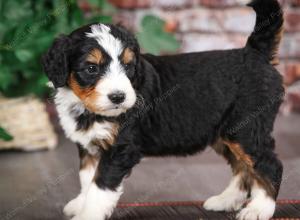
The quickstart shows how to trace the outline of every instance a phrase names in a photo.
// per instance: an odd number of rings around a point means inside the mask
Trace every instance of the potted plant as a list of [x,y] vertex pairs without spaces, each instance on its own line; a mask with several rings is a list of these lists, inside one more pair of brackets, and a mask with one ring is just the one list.
[[14,148],[26,150],[33,150],[45,148],[54,148],[57,143],[57,139],[45,109],[45,102],[41,102],[47,97],[48,91],[46,84],[48,80],[42,70],[39,62],[41,56],[47,49],[55,37],[59,33],[67,33],[85,23],[97,21],[106,22],[111,22],[111,16],[96,16],[96,13],[91,13],[90,17],[84,17],[82,10],[79,8],[75,0],[70,0],[64,1],[60,0],[48,1],[50,0],[33,1],[14,0],[16,1],[0,1],[0,64],[0,149]]
[[[41,56],[49,47],[53,40],[58,34],[69,33],[73,30],[85,24],[95,22],[112,23],[112,15],[116,9],[106,1],[102,0],[90,0],[86,1],[66,0],[52,0],[31,1],[15,0],[13,1],[0,1],[0,75],[0,149],[14,148],[28,150],[34,150],[44,148],[55,148],[57,141],[53,128],[49,120],[45,108],[45,102],[49,94],[46,84],[48,80],[43,72],[39,61]],[[144,17],[141,24],[141,30],[137,35],[138,40],[145,51],[151,52],[157,54],[161,51],[175,51],[179,45],[174,36],[164,30],[164,21],[154,16],[149,15]]]

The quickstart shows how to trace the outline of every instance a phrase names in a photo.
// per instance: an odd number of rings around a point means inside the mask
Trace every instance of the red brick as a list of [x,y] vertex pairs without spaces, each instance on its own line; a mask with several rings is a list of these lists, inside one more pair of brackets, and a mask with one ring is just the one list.
[[185,34],[182,38],[182,52],[187,52],[204,51],[208,50],[225,49],[239,48],[244,46],[246,42],[246,37],[245,37],[241,35],[230,35],[230,36],[223,34],[213,35],[215,34],[201,34],[192,33],[188,34]]
[[159,11],[159,15],[166,20],[175,21],[178,25],[178,31],[183,32],[218,32],[235,32],[249,34],[253,29],[255,21],[255,15],[251,10],[244,8],[230,9],[222,11],[223,10],[212,10],[201,8],[195,8],[193,9],[185,9],[177,11]]
[[161,7],[166,10],[181,9],[185,7],[190,7],[196,5],[198,0],[151,0],[151,6],[156,7]]
[[202,6],[209,7],[217,8],[224,7],[229,7],[242,5],[246,5],[248,2],[243,0],[199,0],[199,2]]
[[283,110],[290,112],[300,112],[300,82],[298,82],[294,84],[286,89],[286,96],[284,106],[285,109]]
[[283,75],[284,79],[284,84],[286,85],[290,85],[297,81],[298,80],[300,80],[300,60],[299,62],[285,61],[287,62],[281,61],[279,66],[277,68],[282,75]]
[[291,5],[295,7],[300,7],[300,0],[288,0]]
[[222,30],[218,21],[218,17],[219,17],[218,13],[214,13],[209,10],[205,9],[196,8],[194,9],[188,9],[177,11],[171,12],[167,12],[161,11],[160,16],[166,20],[175,20],[178,25],[178,31],[183,32],[199,32],[197,31],[206,32],[221,32]]
[[279,54],[281,58],[300,58],[300,34],[288,34],[286,33],[283,37],[283,39],[280,47]]
[[138,26],[137,20],[136,17],[136,13],[130,10],[125,10],[119,9],[118,11],[113,18],[113,23],[118,24],[118,23],[131,30],[132,30],[136,31]]
[[150,6],[151,4],[151,0],[109,0],[109,2],[117,7],[122,8],[130,9],[141,8],[146,8]]
[[295,9],[292,10],[288,9],[290,10],[285,10],[285,30],[288,32],[295,32],[300,31],[300,9],[295,10]]
[[253,31],[255,23],[256,17],[256,16],[253,10],[249,8],[238,8],[236,9],[231,9],[225,10],[224,26],[226,31],[235,32],[251,33]]

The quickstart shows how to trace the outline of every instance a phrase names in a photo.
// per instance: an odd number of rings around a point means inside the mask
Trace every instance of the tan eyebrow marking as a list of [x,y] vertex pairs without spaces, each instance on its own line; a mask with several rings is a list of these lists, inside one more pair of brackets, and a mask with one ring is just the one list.
[[91,63],[100,64],[104,62],[104,58],[102,52],[98,49],[96,48],[90,51],[88,56],[87,57],[87,61]]
[[131,49],[127,48],[126,48],[123,53],[122,60],[124,64],[127,64],[131,62],[134,58],[134,53]]

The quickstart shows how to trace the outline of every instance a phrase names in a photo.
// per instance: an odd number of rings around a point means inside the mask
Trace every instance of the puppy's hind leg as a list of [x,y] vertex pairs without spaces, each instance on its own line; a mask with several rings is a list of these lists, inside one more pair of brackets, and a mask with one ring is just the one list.
[[80,160],[80,169],[79,174],[81,187],[81,191],[79,195],[75,198],[67,203],[67,205],[65,206],[63,211],[66,216],[74,216],[78,214],[82,210],[86,197],[87,192],[89,187],[91,184],[95,174],[97,165],[99,160],[99,155],[97,154],[91,154],[85,149],[78,145],[79,154]]
[[281,182],[283,168],[281,163],[273,151],[274,145],[274,141],[272,138],[268,138],[261,147],[261,149],[266,149],[263,151],[257,152],[251,156],[255,159],[255,163],[253,167],[253,184],[251,188],[251,195],[250,200],[246,207],[242,209],[239,213],[237,217],[240,220],[250,220],[254,219],[263,220],[267,220],[271,218],[274,214],[276,205],[275,201],[277,197]]
[[204,206],[205,209],[215,211],[235,211],[239,210],[243,206],[247,199],[249,192],[250,188],[247,182],[247,174],[245,169],[246,167],[237,160],[235,156],[225,144],[219,142],[213,146],[217,153],[223,155],[231,166],[233,171],[233,176],[229,184],[225,190],[221,194],[211,197],[205,201]]

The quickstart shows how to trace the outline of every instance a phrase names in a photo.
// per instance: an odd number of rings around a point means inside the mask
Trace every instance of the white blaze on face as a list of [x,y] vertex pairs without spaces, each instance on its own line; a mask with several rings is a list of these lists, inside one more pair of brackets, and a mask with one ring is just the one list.
[[[96,104],[102,110],[101,114],[109,116],[115,116],[120,114],[130,108],[135,104],[136,100],[136,94],[132,86],[130,81],[127,76],[125,71],[120,62],[120,56],[124,49],[124,48],[120,40],[116,38],[110,33],[110,29],[108,26],[101,24],[96,24],[91,26],[91,33],[87,33],[86,36],[93,38],[98,42],[111,58],[109,65],[104,75],[99,82],[96,87],[96,91],[100,94]],[[122,103],[117,107],[109,100],[108,95],[118,91],[124,93],[126,97],[123,103]]]

